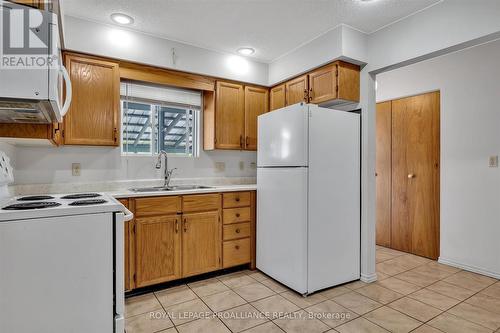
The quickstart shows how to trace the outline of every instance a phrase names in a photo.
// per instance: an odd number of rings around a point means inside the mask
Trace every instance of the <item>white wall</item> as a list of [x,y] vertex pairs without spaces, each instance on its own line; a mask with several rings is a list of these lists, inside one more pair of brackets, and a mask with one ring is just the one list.
[[[217,52],[133,31],[121,29],[114,26],[89,21],[65,15],[64,24],[65,47],[70,50],[121,59],[166,68],[207,75],[263,85],[268,85],[268,65],[260,62],[226,53]],[[176,61],[174,65],[171,55],[172,48],[176,49]]]
[[[15,167],[15,184],[87,182],[122,180],[157,179],[162,179],[162,172],[155,169],[156,157],[120,157],[120,148],[78,147],[15,147],[14,159]],[[255,177],[257,171],[250,164],[256,162],[256,152],[223,151],[205,152],[201,150],[199,158],[177,157],[169,157],[169,168],[178,168],[172,178],[223,177]],[[72,163],[81,163],[81,176],[72,176]],[[226,167],[224,172],[215,171],[215,162],[224,162]],[[239,169],[239,161],[244,161],[244,170]]]
[[487,167],[489,155],[500,155],[500,108],[498,100],[500,89],[500,67],[498,63],[500,56],[500,40],[490,43],[377,75],[377,102],[437,90],[441,90],[441,247],[440,260],[495,276],[500,279],[500,201],[500,169]]

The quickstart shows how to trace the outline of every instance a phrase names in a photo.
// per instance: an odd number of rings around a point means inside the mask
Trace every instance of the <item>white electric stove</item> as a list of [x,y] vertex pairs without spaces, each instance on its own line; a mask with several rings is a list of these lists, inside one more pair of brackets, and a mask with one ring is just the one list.
[[133,215],[115,199],[105,193],[81,193],[83,194],[30,196],[7,198],[0,201],[0,332],[30,333],[35,332],[44,333],[63,332],[82,333],[95,332],[124,333],[124,222],[132,219]]

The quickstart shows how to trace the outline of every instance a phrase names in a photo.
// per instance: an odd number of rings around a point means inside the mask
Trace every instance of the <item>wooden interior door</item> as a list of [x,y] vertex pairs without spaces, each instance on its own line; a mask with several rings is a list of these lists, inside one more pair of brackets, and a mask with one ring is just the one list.
[[66,65],[71,79],[73,96],[70,108],[64,119],[64,145],[82,145],[119,146],[120,92],[120,83],[119,68],[117,63],[79,56],[71,54],[66,54]]
[[262,114],[268,112],[268,99],[269,101],[268,89],[255,87],[246,86],[245,89],[245,150],[257,150],[257,117]]
[[400,99],[392,101],[392,230],[391,243],[393,248],[434,259],[439,257],[439,211],[440,207],[439,180],[440,142],[440,96],[439,91],[427,94]]
[[297,78],[290,81],[286,82],[285,87],[286,85],[286,105],[292,105],[301,102],[308,103],[308,78],[307,74]]
[[391,243],[391,175],[392,169],[391,152],[392,130],[391,101],[380,103],[377,104],[376,113],[376,244],[381,246],[390,247]]
[[136,239],[135,243],[136,253],[135,264],[136,262],[136,287],[142,287],[181,278],[181,251],[180,217],[174,215],[172,216],[164,216],[141,218],[136,218]]
[[221,266],[220,254],[221,250],[221,228],[220,224],[219,211],[212,211],[210,212],[184,214],[182,224],[183,231],[182,236],[182,276],[185,277],[203,273],[219,269]]
[[331,100],[337,98],[337,75],[336,77],[337,69],[337,64],[333,64],[318,69],[314,71],[309,74],[309,102],[316,104]]
[[216,88],[216,142],[215,146],[219,149],[243,149],[244,145],[244,140],[243,136],[244,132],[245,117],[244,104],[244,90],[243,85],[225,82],[221,81],[217,81]]
[[285,85],[286,84],[281,84],[281,85],[274,87],[270,89],[270,111],[282,108],[286,106]]

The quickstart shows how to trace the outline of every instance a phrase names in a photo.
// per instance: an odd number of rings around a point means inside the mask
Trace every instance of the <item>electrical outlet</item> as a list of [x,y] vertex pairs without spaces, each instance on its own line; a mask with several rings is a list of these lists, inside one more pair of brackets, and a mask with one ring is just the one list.
[[72,175],[75,176],[80,176],[81,174],[81,164],[79,163],[72,163]]
[[217,172],[224,172],[225,170],[225,162],[215,162],[215,168]]
[[250,168],[253,170],[254,170],[258,167],[257,166],[256,162],[251,162],[250,164]]
[[244,170],[245,166],[245,165],[244,161],[240,161],[239,164],[239,168],[240,170]]
[[489,159],[489,167],[493,168],[497,168],[498,166],[498,155],[494,155],[496,156],[490,156]]

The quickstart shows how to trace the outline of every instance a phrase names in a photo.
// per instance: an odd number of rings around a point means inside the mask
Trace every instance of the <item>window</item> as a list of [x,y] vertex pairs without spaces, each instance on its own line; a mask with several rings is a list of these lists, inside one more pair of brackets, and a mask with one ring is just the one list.
[[155,86],[129,82],[122,82],[121,87],[122,127],[122,154],[127,155],[151,155],[158,154],[162,149],[168,153],[183,156],[198,156],[199,146],[199,124],[201,100],[201,93],[189,90],[184,90],[161,86]]

